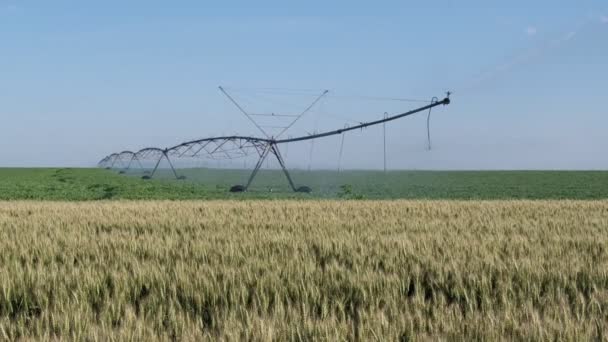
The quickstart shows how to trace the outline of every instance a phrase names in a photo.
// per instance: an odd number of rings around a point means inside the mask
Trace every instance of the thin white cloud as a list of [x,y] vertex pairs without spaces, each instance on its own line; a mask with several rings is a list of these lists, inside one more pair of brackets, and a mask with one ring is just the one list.
[[12,4],[7,4],[9,5],[1,6],[0,7],[0,11],[9,12],[14,12],[18,10],[18,7],[16,5]]
[[532,36],[536,35],[538,32],[537,28],[533,26],[528,26],[525,31],[527,35]]
[[563,40],[565,41],[568,41],[575,37],[577,33],[576,31],[572,31],[568,33],[564,36]]

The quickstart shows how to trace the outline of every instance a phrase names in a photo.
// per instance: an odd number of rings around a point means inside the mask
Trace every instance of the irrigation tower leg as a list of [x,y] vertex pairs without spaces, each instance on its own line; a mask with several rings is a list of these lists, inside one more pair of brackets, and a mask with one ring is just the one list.
[[143,165],[142,165],[140,160],[138,159],[140,158],[134,157],[138,164],[140,168],[140,169],[144,170],[144,169]]
[[141,163],[138,158],[137,158],[134,154],[125,168],[125,171],[130,170],[131,166],[133,163],[133,161],[136,161],[139,165],[140,168],[143,169],[143,167]]
[[177,173],[171,161],[166,152],[162,153],[168,162],[175,177],[175,178],[179,180],[180,178]]
[[121,169],[119,170],[119,174],[123,174],[127,172],[129,170],[133,160],[134,154],[129,160],[125,167],[124,163],[121,163],[122,165]]
[[[158,168],[163,158],[165,158],[168,162],[173,173],[175,177],[179,180],[180,178],[177,173],[165,150],[159,158],[154,167],[150,175],[148,176],[149,175],[144,176],[144,179],[151,179],[154,175]],[[141,162],[140,165],[141,167]]]
[[[342,161],[343,151],[344,145],[345,133],[342,133],[341,136],[341,140],[339,152],[338,163],[338,172],[341,172],[342,170]],[[345,125],[344,127],[346,130],[349,126],[350,125]]]
[[148,176],[143,176],[146,177],[148,179],[152,178],[154,175],[160,163],[163,158],[163,156],[160,156],[158,160],[150,175]]
[[272,144],[271,147],[272,151],[279,163],[290,185],[290,186],[294,192],[297,192],[297,188],[296,188],[292,179],[285,165],[285,163],[279,151],[279,150],[275,144]]
[[278,147],[274,142],[268,142],[264,147],[264,149],[260,155],[260,157],[255,166],[245,186],[235,186],[231,188],[231,192],[238,192],[247,191],[250,186],[269,155],[271,153],[275,156],[280,166],[288,181],[291,188],[294,192],[304,192],[308,193],[312,190],[308,187],[304,186],[297,188],[287,168],[284,160],[282,156]]
[[245,187],[245,191],[247,190],[253,181],[259,170],[261,168],[271,149],[271,144],[269,144],[265,146],[263,151],[251,174]]
[[110,169],[113,169],[116,162],[118,158],[118,156],[115,156],[112,161],[111,166],[110,164]]

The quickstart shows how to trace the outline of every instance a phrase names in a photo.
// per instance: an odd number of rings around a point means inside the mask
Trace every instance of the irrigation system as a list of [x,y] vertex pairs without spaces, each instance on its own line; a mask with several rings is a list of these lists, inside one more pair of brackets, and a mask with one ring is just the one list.
[[[251,121],[263,136],[259,137],[235,135],[212,137],[189,141],[167,148],[147,147],[136,152],[124,151],[108,155],[99,162],[97,166],[108,169],[118,169],[120,174],[138,166],[144,172],[143,179],[151,179],[157,171],[161,162],[165,159],[175,179],[185,179],[177,173],[171,158],[204,158],[216,160],[228,160],[251,156],[255,156],[258,160],[244,185],[236,185],[231,187],[230,192],[244,192],[248,190],[266,160],[271,156],[275,158],[284,174],[293,192],[311,192],[310,188],[306,186],[296,186],[279,149],[279,145],[307,141],[312,143],[316,140],[332,136],[342,135],[338,165],[340,170],[345,133],[356,130],[361,130],[372,126],[383,125],[384,132],[387,123],[419,113],[428,111],[427,120],[427,127],[428,149],[431,150],[430,129],[430,116],[433,108],[450,104],[450,91],[442,101],[435,97],[426,105],[400,114],[392,115],[385,113],[383,118],[375,121],[364,122],[351,126],[346,125],[343,128],[293,137],[282,137],[293,125],[316,105],[329,92],[325,90],[315,98],[313,102],[300,113],[296,115],[266,114],[253,114],[246,111],[222,86],[218,88],[238,110]],[[262,125],[254,118],[259,115],[266,115],[287,117],[291,119],[285,126],[273,127],[280,130],[278,134],[274,135],[269,134],[266,127]],[[155,161],[154,166],[151,171],[146,171],[142,164],[142,160]],[[386,140],[384,140],[384,168],[386,171]]]

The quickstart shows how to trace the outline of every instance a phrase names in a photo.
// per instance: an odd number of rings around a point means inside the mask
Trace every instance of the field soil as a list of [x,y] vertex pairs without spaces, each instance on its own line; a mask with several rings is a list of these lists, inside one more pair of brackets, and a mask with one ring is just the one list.
[[11,201],[0,204],[0,339],[133,340],[230,340],[234,341],[307,340],[513,340],[607,340],[608,322],[608,201],[139,201],[57,202]]

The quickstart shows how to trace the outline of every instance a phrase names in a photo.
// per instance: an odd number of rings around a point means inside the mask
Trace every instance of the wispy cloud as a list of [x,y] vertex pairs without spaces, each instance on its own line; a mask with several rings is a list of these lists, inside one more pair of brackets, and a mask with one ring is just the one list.
[[[476,87],[485,82],[496,78],[501,74],[506,73],[517,66],[538,58],[547,53],[558,48],[569,41],[576,37],[579,33],[588,23],[588,22],[552,40],[547,40],[539,46],[530,49],[516,56],[512,59],[493,68],[481,74],[462,87],[465,91]],[[531,36],[538,33],[535,27],[531,27],[525,32]]]
[[0,11],[5,12],[14,12],[18,10],[19,8],[14,4],[6,4],[8,5],[0,6]]
[[[564,33],[560,36],[556,36],[553,40],[546,40],[541,44],[534,48],[528,50],[510,60],[480,74],[475,77],[470,81],[462,84],[462,88],[455,89],[462,89],[459,93],[473,89],[479,86],[485,82],[496,78],[500,75],[509,71],[519,65],[541,57],[545,54],[549,53],[553,50],[557,49],[571,41],[576,37],[584,34],[584,29],[590,25],[597,25],[598,16],[598,12],[589,12],[587,16],[587,20],[583,22],[573,29]],[[533,26],[529,26],[524,32],[531,36],[538,34],[537,28]],[[604,14],[599,17],[602,24],[608,24],[608,15]]]
[[576,31],[572,31],[568,32],[568,33],[564,35],[563,40],[564,41],[568,41],[575,37],[577,33]]

